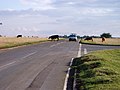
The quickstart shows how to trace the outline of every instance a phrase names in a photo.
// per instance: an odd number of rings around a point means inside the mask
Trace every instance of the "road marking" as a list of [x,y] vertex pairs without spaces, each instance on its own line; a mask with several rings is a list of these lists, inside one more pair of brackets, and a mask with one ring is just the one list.
[[88,49],[84,48],[84,54],[87,54],[87,50]]
[[38,53],[36,52],[38,51],[34,52],[27,55],[21,58],[22,59],[24,59],[30,56],[36,54],[34,53]]
[[[63,90],[67,90],[67,84],[69,76],[70,70],[72,68],[69,67],[66,75],[64,85]],[[82,44],[80,42],[79,47],[78,53],[77,57],[81,57],[81,50]],[[73,89],[74,90],[76,90],[75,85],[76,87],[76,80],[74,80]],[[72,66],[73,60],[74,59],[73,57],[70,63],[70,66]],[[75,72],[76,72],[76,71],[75,70]],[[76,73],[75,74],[76,76]]]
[[2,69],[15,63],[17,62],[15,61],[12,62],[7,64],[6,64],[2,66],[0,66],[0,69]]
[[[73,90],[76,90],[76,68],[75,71],[74,77],[75,76],[74,78],[73,85]],[[81,57],[82,56],[81,54],[82,50],[81,52],[82,44],[80,42],[78,53],[77,57]]]
[[77,57],[81,57],[81,50],[82,44],[80,42],[79,47],[78,53]]
[[73,90],[77,90],[76,87],[76,72],[77,72],[75,68],[74,78],[73,85]]
[[[0,70],[5,68],[17,62],[20,62],[18,61],[13,61],[13,62],[6,64],[2,66],[0,66]],[[32,53],[31,53],[21,58],[21,60],[22,60],[36,53],[37,53],[37,51]]]
[[59,42],[61,43],[54,44],[49,47],[54,47],[58,45],[63,43],[64,42]]
[[[70,70],[72,68],[69,67],[66,75],[64,85],[63,90],[67,90],[67,84],[69,76]],[[74,58],[73,57],[70,63],[70,67],[72,65],[73,61]]]
[[62,42],[58,43],[56,44],[58,45],[64,43]]
[[52,45],[49,47],[53,47],[57,45]]

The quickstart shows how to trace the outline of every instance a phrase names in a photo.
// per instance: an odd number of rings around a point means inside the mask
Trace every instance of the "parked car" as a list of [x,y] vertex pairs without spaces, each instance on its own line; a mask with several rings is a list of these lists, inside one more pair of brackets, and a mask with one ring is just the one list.
[[76,34],[71,34],[69,37],[69,41],[77,41],[77,37]]

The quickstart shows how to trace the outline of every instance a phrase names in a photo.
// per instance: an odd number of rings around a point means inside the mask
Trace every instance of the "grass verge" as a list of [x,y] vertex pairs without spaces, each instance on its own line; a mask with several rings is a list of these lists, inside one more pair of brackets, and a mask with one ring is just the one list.
[[[4,46],[1,46],[0,49],[10,48],[15,47],[26,45],[37,44],[37,43],[46,42],[44,41],[38,41],[34,42],[28,42],[13,44],[15,43],[11,44],[8,44]],[[46,41],[47,41],[47,40],[46,39]]]
[[72,67],[73,68],[77,69],[76,82],[77,83],[76,86],[77,90],[102,90],[100,89],[105,90],[120,90],[120,49],[115,49],[117,50],[107,50],[94,52],[87,55],[83,56],[79,58],[74,59],[74,63]]
[[0,38],[0,49],[4,49],[9,48],[20,46],[34,44],[48,41],[48,39],[44,38]]

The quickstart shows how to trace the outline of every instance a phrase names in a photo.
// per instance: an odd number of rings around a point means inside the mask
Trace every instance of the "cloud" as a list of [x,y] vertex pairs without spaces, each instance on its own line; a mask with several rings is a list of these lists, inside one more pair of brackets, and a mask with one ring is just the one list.
[[90,8],[81,8],[79,12],[83,14],[83,15],[87,15],[98,16],[105,16],[111,13],[112,11],[113,13],[113,9],[105,8],[94,8],[88,7]]
[[[4,23],[5,24],[0,27],[4,29],[3,32],[8,32],[11,30],[15,31],[15,34],[20,32],[22,33],[26,32],[26,34],[27,36],[27,33],[36,34],[42,34],[47,33],[45,34],[60,33],[69,33],[73,32],[77,33],[81,35],[86,34],[95,34],[93,33],[99,34],[105,32],[109,32],[113,33],[116,29],[116,35],[118,34],[117,31],[119,31],[120,21],[120,7],[117,3],[117,0],[20,0],[22,4],[22,8],[26,8],[28,9],[14,10],[9,10],[11,9],[0,11],[0,17],[1,19]],[[113,21],[114,19],[114,23]]]
[[53,7],[52,2],[52,0],[20,0],[22,4],[29,7],[29,6],[34,9],[37,10],[42,10],[55,9],[55,7]]
[[[28,7],[33,9],[34,11],[38,11],[40,13],[45,15],[46,14],[52,16],[62,16],[66,15],[64,16],[68,15],[68,16],[70,15],[73,16],[71,15],[75,16],[73,15],[78,16],[82,15],[91,16],[107,16],[107,15],[112,13],[114,12],[116,8],[112,8],[106,7],[106,5],[109,5],[108,1],[100,2],[102,1],[98,0],[19,0],[21,1],[23,5],[28,6]],[[102,3],[104,6],[103,5],[101,8],[98,4],[101,3]],[[98,6],[93,7],[94,5],[98,5]],[[41,12],[41,10],[44,11],[46,12]],[[104,2],[106,3],[105,6],[104,4]]]
[[41,5],[48,5],[52,4],[52,1],[50,0],[22,0],[20,1],[24,4],[29,4],[36,5],[40,4]]
[[93,3],[99,0],[20,0],[21,4],[27,7],[30,7],[36,10],[42,10],[55,9],[61,7],[65,7],[66,5],[69,6],[83,4],[89,3]]

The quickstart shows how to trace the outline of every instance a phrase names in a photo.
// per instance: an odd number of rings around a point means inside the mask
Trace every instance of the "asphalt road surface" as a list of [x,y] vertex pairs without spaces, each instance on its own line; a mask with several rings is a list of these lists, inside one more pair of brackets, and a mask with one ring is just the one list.
[[120,46],[110,46],[96,45],[90,45],[82,44],[81,47],[81,55],[83,55],[89,53],[93,51],[102,50],[115,49],[120,49]]
[[78,49],[79,44],[76,42],[60,41],[56,42],[58,41],[54,42],[48,42],[40,44],[30,46],[22,47],[5,51],[1,51],[0,54],[0,90],[63,90],[66,73],[69,66],[69,62],[71,61],[71,58],[76,57]]
[[87,53],[94,50],[105,49],[120,48],[120,47],[100,46],[86,45],[79,45],[79,43],[77,42],[61,41],[55,42],[47,42],[40,44],[33,45],[22,47],[17,48],[8,50],[1,50],[0,53],[0,90],[63,90],[65,78],[66,76],[67,70],[69,66],[69,64],[72,58],[77,57],[79,49],[81,53],[79,54]]

